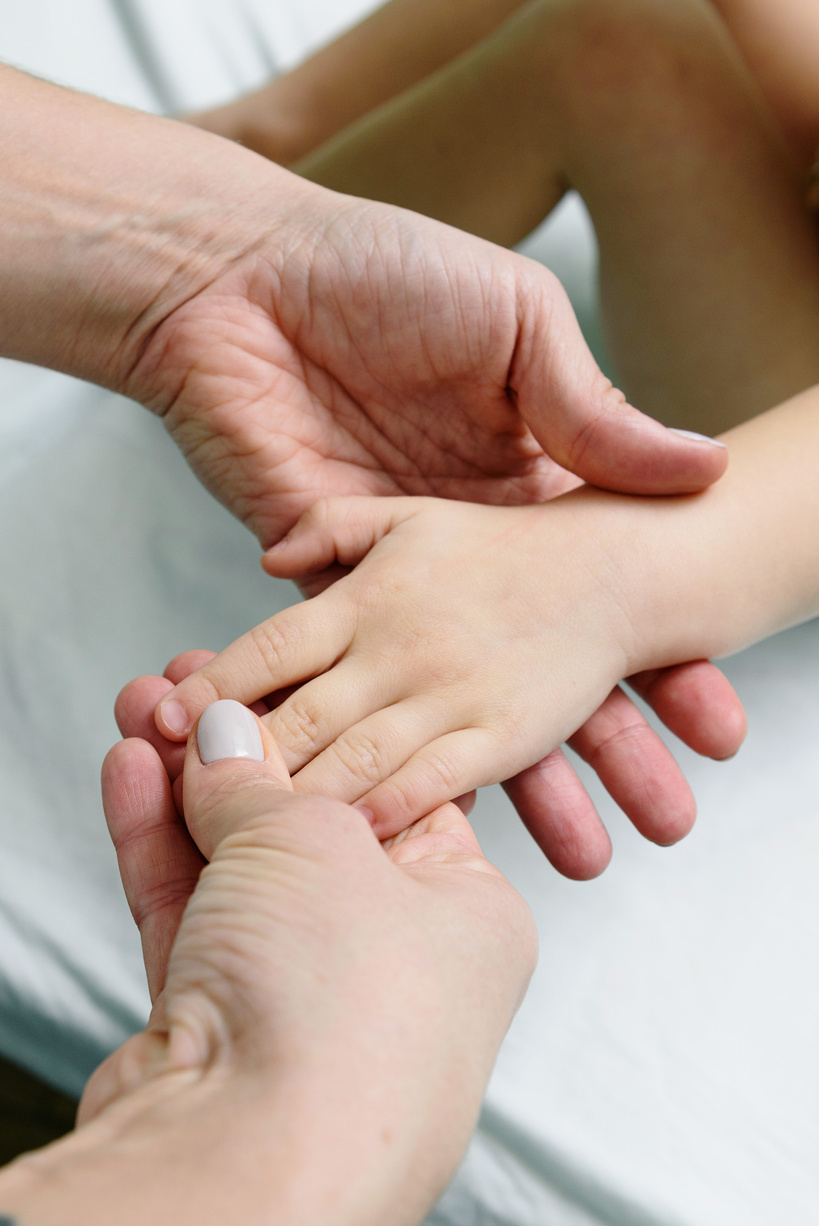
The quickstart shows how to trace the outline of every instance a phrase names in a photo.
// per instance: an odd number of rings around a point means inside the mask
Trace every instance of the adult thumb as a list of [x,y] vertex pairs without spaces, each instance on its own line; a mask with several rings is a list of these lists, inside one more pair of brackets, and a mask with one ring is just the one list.
[[211,703],[202,713],[188,740],[183,777],[183,792],[185,819],[192,837],[205,857],[211,859],[215,850],[224,839],[294,800],[289,775],[280,751],[271,733],[250,709],[230,698]]
[[510,383],[517,397],[518,411],[540,445],[557,463],[590,484],[612,491],[644,495],[683,494],[704,489],[724,474],[729,459],[725,445],[706,436],[666,427],[632,407],[601,371],[585,341],[565,290],[555,276],[540,268],[537,278],[525,277],[519,285],[519,338]]

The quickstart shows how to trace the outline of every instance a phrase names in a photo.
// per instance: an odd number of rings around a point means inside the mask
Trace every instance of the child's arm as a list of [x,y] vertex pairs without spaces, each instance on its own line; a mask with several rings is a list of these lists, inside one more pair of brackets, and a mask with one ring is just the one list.
[[367,113],[415,84],[492,32],[525,0],[391,0],[292,70],[236,102],[190,118],[195,124],[240,143],[273,160],[288,166]]
[[651,501],[582,489],[540,508],[493,508],[421,499],[341,499],[320,503],[266,559],[271,573],[293,576],[321,570],[335,560],[357,569],[317,597],[258,626],[168,695],[196,714],[218,695],[249,701],[313,676],[268,717],[300,788],[353,800],[369,812],[381,838],[393,834],[446,799],[515,774],[542,758],[583,723],[620,679],[640,670],[733,651],[819,611],[819,387],[728,434],[732,460],[728,475],[704,495]]

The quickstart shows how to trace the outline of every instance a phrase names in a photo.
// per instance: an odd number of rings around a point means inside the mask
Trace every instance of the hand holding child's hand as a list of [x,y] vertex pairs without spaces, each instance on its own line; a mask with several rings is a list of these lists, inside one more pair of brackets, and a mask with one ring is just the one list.
[[[287,610],[250,632],[168,697],[183,700],[190,714],[225,693],[247,703],[312,677],[266,716],[299,790],[337,796],[367,811],[380,837],[389,837],[438,804],[478,786],[513,777],[541,760],[593,716],[610,733],[635,728],[621,709],[629,700],[612,686],[646,662],[635,647],[632,614],[607,555],[612,533],[595,534],[597,493],[586,491],[545,507],[495,508],[422,499],[336,499],[320,502],[266,558],[267,569],[280,576],[311,576],[336,563],[357,569],[307,603]],[[590,805],[551,813],[531,793],[540,782],[524,775],[510,790],[536,838],[557,867],[573,876],[590,876],[604,867],[610,853],[607,836]],[[643,751],[619,777],[626,781],[624,806],[642,833],[660,843],[673,842],[689,830],[695,811],[688,789],[675,787],[680,804],[658,805],[650,787],[651,765],[659,760],[660,786],[669,779],[668,753],[637,716]],[[585,728],[586,748],[594,750],[595,732]],[[639,787],[627,786],[637,767]]]

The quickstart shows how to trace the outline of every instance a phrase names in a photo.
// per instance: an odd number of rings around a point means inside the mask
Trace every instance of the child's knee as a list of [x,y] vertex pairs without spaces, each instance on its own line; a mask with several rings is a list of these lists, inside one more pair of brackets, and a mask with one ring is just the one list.
[[[561,113],[569,140],[576,123],[610,137],[613,128],[618,137],[626,139],[633,124],[641,129],[669,124],[668,137],[693,126],[718,134],[721,117],[746,116],[749,78],[720,18],[707,0],[558,0],[544,0],[538,11],[543,23],[538,48],[551,100]],[[734,100],[743,99],[738,109]]]
[[537,7],[542,24],[539,48],[553,70],[557,69],[562,85],[572,84],[577,95],[593,98],[633,92],[650,84],[661,91],[689,83],[698,66],[711,67],[715,54],[724,55],[729,43],[724,27],[707,0],[558,0],[543,0]]

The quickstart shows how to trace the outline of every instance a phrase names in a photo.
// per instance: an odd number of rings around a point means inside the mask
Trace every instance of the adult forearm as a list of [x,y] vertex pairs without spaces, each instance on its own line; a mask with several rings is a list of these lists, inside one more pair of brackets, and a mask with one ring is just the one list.
[[0,145],[4,153],[0,184],[0,354],[56,368],[120,389],[154,329],[174,308],[200,290],[277,224],[277,207],[290,207],[305,187],[296,178],[241,149],[182,124],[153,117],[46,83],[7,67],[0,67]]
[[[140,1226],[150,1222],[178,1226],[225,1226],[229,1221],[254,1226],[418,1226],[445,1182],[430,1178],[431,1161],[418,1163],[404,1154],[400,1136],[396,1144],[368,1119],[362,1127],[352,1108],[324,1095],[318,1083],[301,1096],[301,1073],[282,1070],[276,1085],[264,1087],[258,1068],[222,1070],[210,1075],[199,1070],[182,1071],[151,1081],[105,1110],[104,1114],[48,1148],[26,1155],[0,1173],[0,1221],[22,1226]],[[391,1118],[402,1124],[403,1104],[397,1104]]]

